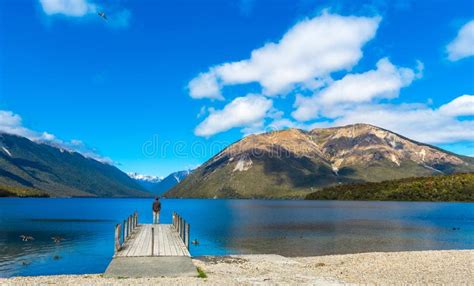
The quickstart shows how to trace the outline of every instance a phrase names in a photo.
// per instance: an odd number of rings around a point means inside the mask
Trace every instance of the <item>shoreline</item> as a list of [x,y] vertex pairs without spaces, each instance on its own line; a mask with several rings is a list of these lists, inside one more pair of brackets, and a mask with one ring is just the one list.
[[[394,203],[443,203],[474,204],[474,200],[458,201],[441,201],[419,200],[364,200],[342,199],[305,199],[305,197],[285,198],[274,198],[270,197],[266,198],[265,197],[259,198],[214,198],[192,197],[160,197],[160,200],[218,200],[216,201],[222,200],[251,201],[303,201],[312,202],[310,201],[319,202],[381,202]],[[155,196],[147,197],[115,197],[83,196],[63,197],[41,196],[0,196],[0,200],[3,199],[42,199],[46,200],[63,199],[143,199],[147,200],[156,198]]]
[[353,254],[301,257],[286,257],[278,255],[257,255],[205,256],[193,258],[193,263],[207,274],[207,278],[190,277],[134,278],[103,278],[101,274],[34,276],[20,276],[8,278],[0,278],[0,285],[129,285],[227,285],[310,284],[326,285],[359,284],[432,284],[470,285],[474,283],[474,250],[429,250],[423,251],[389,252],[374,252]]

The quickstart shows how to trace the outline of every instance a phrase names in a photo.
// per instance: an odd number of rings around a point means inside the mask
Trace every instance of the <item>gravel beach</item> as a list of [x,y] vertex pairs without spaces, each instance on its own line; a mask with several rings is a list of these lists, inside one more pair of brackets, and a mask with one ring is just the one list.
[[290,258],[277,255],[259,255],[215,256],[201,257],[193,259],[194,264],[202,269],[207,274],[207,278],[145,278],[133,279],[125,278],[121,279],[103,278],[99,274],[85,275],[69,275],[26,277],[16,277],[5,279],[0,279],[0,285],[159,285],[260,285],[283,284],[306,284],[329,285],[352,284],[382,284],[386,285],[421,284],[474,285],[474,250],[456,250],[452,251],[424,251],[404,252],[372,253]]

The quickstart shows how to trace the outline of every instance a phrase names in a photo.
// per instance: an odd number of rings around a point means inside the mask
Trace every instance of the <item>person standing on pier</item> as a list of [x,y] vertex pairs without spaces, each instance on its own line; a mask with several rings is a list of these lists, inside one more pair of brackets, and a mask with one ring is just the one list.
[[153,213],[153,224],[159,224],[160,213],[161,209],[161,202],[160,202],[158,197],[156,197],[154,202],[153,203],[152,207]]

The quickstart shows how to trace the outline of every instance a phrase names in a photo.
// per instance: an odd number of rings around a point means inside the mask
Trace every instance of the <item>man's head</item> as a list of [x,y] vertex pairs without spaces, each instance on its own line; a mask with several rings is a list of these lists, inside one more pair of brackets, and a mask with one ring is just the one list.
[[155,201],[158,201],[159,199],[159,197],[155,197]]

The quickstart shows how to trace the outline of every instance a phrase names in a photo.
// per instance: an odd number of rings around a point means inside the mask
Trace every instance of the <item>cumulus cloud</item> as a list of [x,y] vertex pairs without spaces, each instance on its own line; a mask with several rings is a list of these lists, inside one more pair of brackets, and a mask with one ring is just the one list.
[[300,121],[305,121],[319,117],[324,112],[328,113],[332,110],[340,110],[342,105],[368,102],[378,99],[388,99],[398,97],[401,88],[405,87],[411,84],[415,79],[420,77],[423,68],[421,63],[418,64],[417,71],[407,68],[394,66],[387,58],[383,58],[377,62],[375,70],[371,70],[360,74],[348,74],[341,79],[333,82],[327,87],[320,91],[316,91],[313,96],[309,97],[297,96],[294,106],[296,109],[292,114],[294,118]]
[[221,100],[224,99],[220,91],[219,85],[215,76],[209,73],[202,73],[195,78],[190,81],[188,85],[189,91],[191,97],[196,99],[205,98],[217,99]]
[[472,20],[462,26],[457,35],[455,39],[450,43],[447,46],[448,59],[452,61],[456,61],[464,58],[469,57],[474,55],[474,20]]
[[97,10],[97,6],[93,3],[86,0],[39,0],[40,3],[44,12],[48,15],[62,14],[68,16],[77,17],[81,17],[87,14],[91,13],[95,13]]
[[441,113],[451,116],[474,116],[474,95],[463,95],[446,104],[441,106],[439,109]]
[[[336,126],[357,123],[366,123],[375,125],[398,133],[418,141],[431,144],[450,143],[465,141],[474,141],[474,120],[460,120],[453,114],[448,114],[443,111],[442,108],[436,109],[431,108],[423,104],[404,104],[400,105],[386,104],[367,104],[365,105],[356,105],[353,109],[347,110],[331,124]],[[449,105],[458,100],[458,98],[445,105]]]
[[[207,118],[198,125],[195,130],[195,134],[198,136],[208,137],[221,132],[229,130],[233,128],[255,128],[263,125],[264,118],[271,109],[273,104],[272,100],[266,98],[260,95],[250,94],[244,97],[238,97],[228,104],[221,110],[210,110],[210,113]],[[243,131],[245,133],[250,129],[248,129]]]
[[[92,0],[38,0],[45,14],[49,16],[62,15],[77,18],[105,11],[107,18],[107,26],[114,28],[125,28],[129,26],[131,15],[130,11],[120,7],[115,4],[108,3],[106,9]],[[102,20],[97,17],[97,20]]]
[[[420,61],[416,67],[409,68],[395,65],[387,58],[379,59],[374,69],[359,73],[349,73],[350,69],[361,59],[363,45],[374,37],[380,21],[379,17],[345,17],[326,13],[317,17],[299,22],[285,34],[279,42],[267,44],[253,51],[249,59],[217,65],[202,73],[189,82],[188,86],[191,97],[224,100],[223,86],[257,82],[262,88],[262,94],[236,98],[221,110],[209,109],[209,115],[195,130],[195,135],[208,137],[233,128],[240,128],[244,134],[255,133],[278,129],[291,128],[309,129],[360,123],[367,123],[382,127],[419,141],[434,144],[446,144],[460,142],[474,142],[474,96],[466,94],[438,107],[423,103],[394,104],[389,101],[399,97],[401,89],[411,85],[415,80],[422,77],[424,66]],[[466,56],[473,45],[467,44],[471,27],[467,25],[459,33],[458,38],[449,47],[450,59],[455,60]],[[290,92],[306,94],[296,96],[292,116],[295,120],[285,117],[283,113],[273,108],[273,100],[283,100],[284,97],[269,99],[268,96],[283,95]],[[336,81],[331,78],[332,72],[343,71],[348,72]]]
[[12,134],[28,138],[32,140],[40,140],[47,139],[51,138],[51,134],[47,133],[41,133],[35,132],[26,128],[22,124],[22,118],[18,115],[10,111],[0,110],[0,132]]
[[[474,142],[474,108],[473,104],[474,96],[468,95],[463,95],[437,108],[433,108],[425,104],[418,103],[404,104],[392,104],[366,103],[347,105],[340,109],[331,116],[326,117],[317,122],[309,123],[295,121],[284,118],[277,118],[262,130],[278,130],[286,128],[297,128],[306,130],[310,130],[314,128],[320,128],[360,123],[372,124],[397,133],[420,142],[432,144],[446,144],[460,142]],[[459,119],[460,116],[472,116],[463,121]]]
[[288,92],[297,85],[305,86],[306,83],[311,83],[327,77],[333,72],[352,68],[360,59],[363,53],[361,49],[364,44],[374,37],[380,21],[380,17],[358,17],[352,16],[348,17],[325,13],[317,17],[301,21],[291,28],[281,39],[278,43],[269,43],[260,48],[253,51],[249,59],[227,63],[211,67],[208,72],[200,74],[189,83],[190,95],[195,98],[222,98],[220,90],[223,86],[256,82],[262,86],[264,95],[275,95]]
[[0,110],[0,133],[6,133],[24,137],[36,142],[45,143],[66,150],[73,151],[81,153],[84,157],[92,158],[101,162],[111,164],[112,160],[109,158],[101,156],[86,146],[81,141],[74,139],[68,142],[60,140],[53,134],[46,132],[40,132],[29,129],[23,126],[23,124],[21,116],[10,111]]

